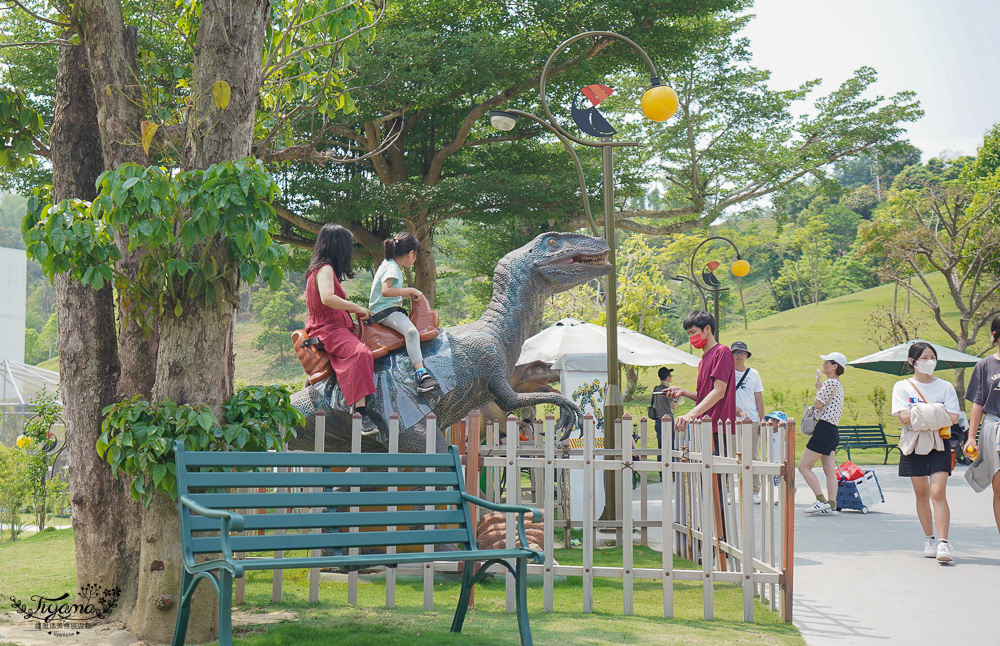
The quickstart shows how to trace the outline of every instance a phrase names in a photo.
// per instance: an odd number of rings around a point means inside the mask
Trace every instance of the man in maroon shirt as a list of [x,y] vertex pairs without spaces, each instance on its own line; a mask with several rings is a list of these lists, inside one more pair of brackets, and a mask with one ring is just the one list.
[[709,313],[702,311],[694,311],[685,318],[683,325],[694,348],[703,349],[703,356],[699,364],[696,387],[696,393],[676,386],[668,396],[675,397],[684,396],[695,401],[696,405],[685,414],[675,418],[674,427],[680,431],[685,429],[687,424],[706,415],[712,419],[714,433],[718,433],[718,423],[723,420],[728,421],[735,420],[736,414],[734,379],[734,362],[732,353],[728,347],[716,341],[716,321]]

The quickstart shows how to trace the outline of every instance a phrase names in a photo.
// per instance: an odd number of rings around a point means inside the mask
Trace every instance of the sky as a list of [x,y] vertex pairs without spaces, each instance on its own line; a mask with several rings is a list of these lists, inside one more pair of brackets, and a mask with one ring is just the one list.
[[887,97],[904,90],[915,91],[926,116],[908,126],[909,141],[922,150],[925,161],[942,153],[975,155],[985,133],[1000,119],[1000,40],[994,31],[1000,22],[1000,0],[756,0],[751,12],[756,16],[743,32],[751,41],[754,67],[770,70],[773,89],[791,89],[810,79],[823,78],[823,85],[812,93],[810,101],[831,91],[851,76],[854,70],[867,64],[879,73],[876,92]]

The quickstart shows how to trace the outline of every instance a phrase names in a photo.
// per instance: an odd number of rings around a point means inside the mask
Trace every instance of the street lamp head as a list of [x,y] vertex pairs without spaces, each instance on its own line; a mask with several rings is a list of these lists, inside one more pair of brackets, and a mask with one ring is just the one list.
[[733,264],[731,269],[733,274],[737,277],[741,278],[747,276],[749,272],[750,268],[748,261],[741,259],[737,259]]
[[519,118],[517,115],[501,110],[493,110],[489,112],[490,124],[499,131],[511,131],[516,125]]
[[663,122],[673,116],[677,110],[679,103],[676,92],[671,88],[660,83],[658,78],[653,78],[652,85],[643,95],[641,99],[641,108],[646,117],[655,122]]

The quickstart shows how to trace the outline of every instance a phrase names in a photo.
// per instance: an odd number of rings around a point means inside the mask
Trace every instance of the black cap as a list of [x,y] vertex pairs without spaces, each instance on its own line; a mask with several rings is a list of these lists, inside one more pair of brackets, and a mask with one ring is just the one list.
[[746,343],[741,341],[735,341],[730,347],[732,352],[742,351],[746,353],[748,358],[752,356],[750,352]]

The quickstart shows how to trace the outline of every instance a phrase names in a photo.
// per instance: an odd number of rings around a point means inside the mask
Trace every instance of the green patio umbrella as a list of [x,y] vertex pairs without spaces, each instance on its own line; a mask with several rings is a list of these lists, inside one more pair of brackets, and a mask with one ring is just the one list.
[[[907,358],[910,347],[913,343],[924,340],[916,339],[848,362],[850,366],[862,369],[896,375],[903,375],[910,371]],[[936,370],[961,368],[975,366],[981,358],[942,346],[931,343],[937,353],[938,358]]]

